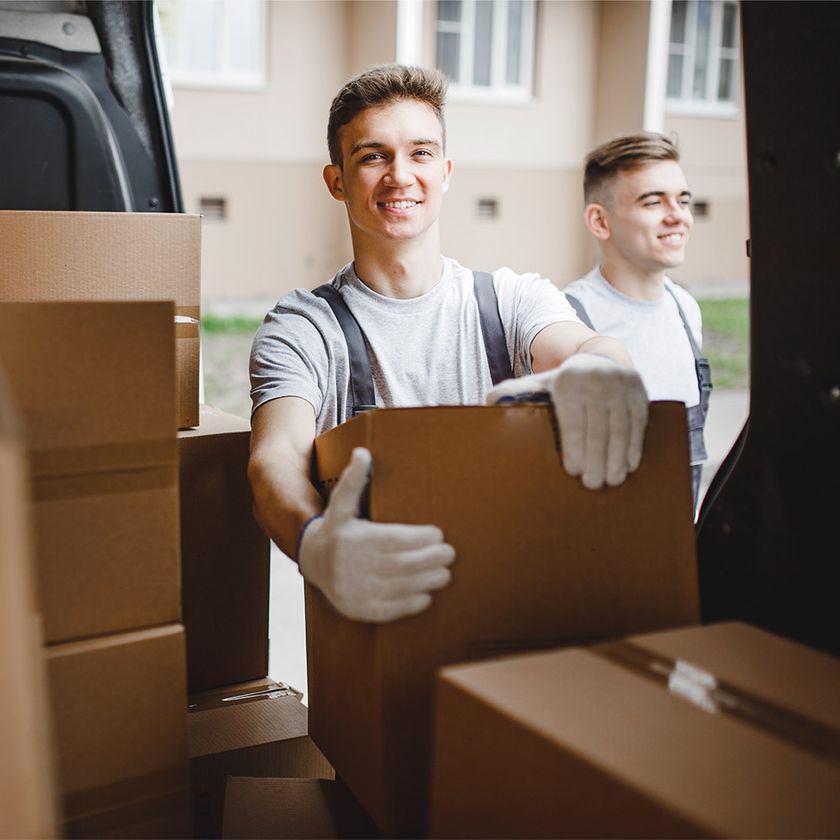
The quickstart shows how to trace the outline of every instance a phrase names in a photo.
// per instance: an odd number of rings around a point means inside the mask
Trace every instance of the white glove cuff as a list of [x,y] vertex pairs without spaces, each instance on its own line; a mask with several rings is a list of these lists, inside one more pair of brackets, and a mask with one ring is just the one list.
[[293,559],[296,564],[300,567],[300,553],[304,536],[309,526],[317,519],[323,518],[323,514],[316,514],[309,517],[305,522],[299,534]]

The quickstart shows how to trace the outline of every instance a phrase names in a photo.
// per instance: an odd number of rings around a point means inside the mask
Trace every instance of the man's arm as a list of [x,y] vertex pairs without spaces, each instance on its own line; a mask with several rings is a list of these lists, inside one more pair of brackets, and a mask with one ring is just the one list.
[[627,368],[634,367],[631,357],[623,345],[617,340],[610,337],[600,335],[584,325],[576,322],[565,321],[549,325],[540,331],[532,341],[530,350],[533,371],[537,373],[556,368],[576,353],[586,353],[606,357]]
[[248,473],[253,495],[255,516],[265,533],[290,557],[296,557],[298,537],[306,522],[313,516],[322,513],[324,505],[310,478],[312,448],[316,433],[314,409],[307,401],[297,397],[281,397],[264,404],[257,409],[252,418],[251,445]]
[[286,553],[298,560],[302,576],[321,591],[344,616],[364,621],[382,622],[417,613],[431,605],[431,593],[445,586],[451,578],[449,567],[456,555],[437,526],[376,523],[358,517],[359,501],[370,476],[371,458],[367,449],[356,449],[325,506],[310,480],[311,458],[316,429],[313,409],[307,401],[294,397],[282,397],[263,405],[253,415],[251,454],[249,472],[257,520],[273,541]]

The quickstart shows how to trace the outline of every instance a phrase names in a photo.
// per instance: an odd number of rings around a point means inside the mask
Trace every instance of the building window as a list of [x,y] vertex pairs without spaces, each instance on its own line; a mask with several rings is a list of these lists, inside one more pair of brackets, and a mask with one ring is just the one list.
[[498,100],[529,101],[532,93],[535,33],[535,0],[438,0],[436,15],[436,65],[449,78],[449,90],[452,99],[476,98]]
[[267,10],[265,0],[156,0],[166,72],[173,86],[221,89],[254,90],[266,85],[266,50]]
[[672,0],[667,88],[667,102],[669,110],[715,114],[736,113],[739,93],[739,31],[737,2],[717,0]]

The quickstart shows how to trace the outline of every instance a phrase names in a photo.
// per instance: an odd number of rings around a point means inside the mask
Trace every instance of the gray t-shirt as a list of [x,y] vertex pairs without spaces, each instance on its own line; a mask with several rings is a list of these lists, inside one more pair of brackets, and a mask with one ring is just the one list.
[[[381,407],[481,404],[492,385],[473,288],[473,273],[446,257],[440,282],[426,294],[413,299],[396,299],[382,296],[365,286],[356,275],[351,262],[331,280],[360,325],[366,340],[374,378],[376,404]],[[311,403],[316,413],[318,435],[348,419],[352,411],[348,359],[344,337],[327,302],[300,288],[285,295],[267,315],[254,340],[250,359],[252,412],[267,401],[286,396],[301,397]],[[494,283],[514,376],[531,373],[530,346],[535,336],[548,325],[562,321],[579,321],[562,293],[548,280],[536,274],[518,275],[507,267],[494,272]]]
[[[618,339],[628,351],[643,381],[650,400],[679,400],[691,407],[699,402],[699,390],[693,354],[673,296],[666,291],[657,301],[641,300],[624,295],[608,283],[598,266],[582,278],[567,285],[563,290],[581,302],[598,333]],[[678,299],[698,346],[702,346],[702,320],[699,305],[690,293],[666,277],[665,283]]]

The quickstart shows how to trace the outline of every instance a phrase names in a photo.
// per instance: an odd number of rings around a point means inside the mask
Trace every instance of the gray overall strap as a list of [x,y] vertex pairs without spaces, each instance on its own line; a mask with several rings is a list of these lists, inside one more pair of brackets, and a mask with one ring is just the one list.
[[565,292],[565,297],[572,306],[581,321],[588,327],[593,330],[596,330],[582,303],[575,297]]
[[353,406],[353,415],[376,407],[375,401],[373,377],[368,353],[361,328],[337,289],[330,283],[315,288],[312,293],[326,301],[330,307],[343,333],[347,347],[350,372],[351,399]]
[[492,381],[495,385],[506,379],[514,378],[511,365],[492,275],[488,273],[473,271],[474,281],[473,288],[476,299],[484,344]]

